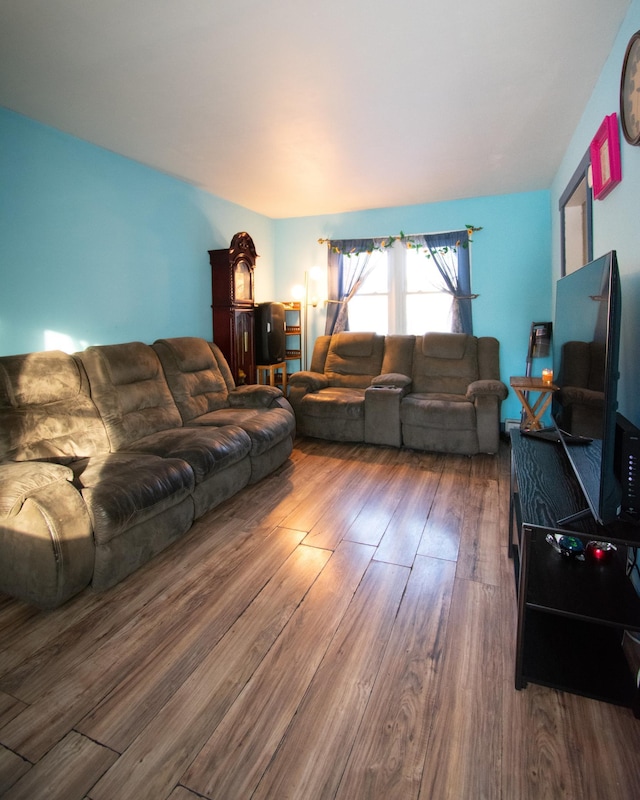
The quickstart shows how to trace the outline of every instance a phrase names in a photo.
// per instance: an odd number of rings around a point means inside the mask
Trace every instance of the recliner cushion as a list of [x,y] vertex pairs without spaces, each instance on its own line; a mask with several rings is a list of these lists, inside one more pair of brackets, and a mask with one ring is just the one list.
[[205,428],[232,425],[242,428],[251,439],[251,456],[261,455],[277,443],[293,435],[295,428],[295,419],[289,411],[281,408],[274,408],[269,410],[252,408],[228,408],[210,412],[188,422],[188,427]]
[[426,334],[423,338],[417,336],[412,371],[412,393],[441,393],[455,395],[465,395],[469,384],[479,379],[478,354],[478,345],[476,337],[464,334]]
[[430,332],[423,335],[422,340],[422,351],[423,355],[433,358],[444,359],[460,359],[464,358],[467,345],[468,335],[461,333],[448,333]]
[[194,472],[184,460],[175,458],[165,458],[137,453],[118,453],[78,460],[72,467],[75,477],[74,482],[85,500],[92,522],[96,545],[104,544],[135,526],[153,518],[165,510],[177,505],[190,496],[194,486]]
[[0,459],[19,461],[44,460],[67,463],[75,458],[108,452],[109,444],[104,425],[90,396],[87,378],[81,366],[72,356],[59,350],[0,357]]
[[332,336],[325,363],[324,372],[331,386],[365,389],[381,371],[384,349],[384,336],[371,333],[345,332]]
[[365,390],[345,387],[332,387],[304,396],[301,402],[302,414],[317,417],[354,420],[364,418],[364,408]]
[[158,432],[178,428],[182,425],[182,419],[168,386],[157,354],[151,347],[139,341],[117,345],[91,346],[78,355],[85,367],[91,386],[91,395],[102,416],[109,438],[112,452],[129,449],[132,442]]
[[205,481],[214,474],[241,460],[251,452],[251,441],[249,435],[239,427],[229,425],[221,428],[213,427],[182,427],[158,432],[132,442],[129,449],[130,452],[153,454],[165,458],[179,458],[187,462],[193,470],[196,486]]
[[220,360],[224,358],[216,346],[198,337],[178,337],[167,339],[158,339],[152,347],[159,356],[170,389],[184,422],[188,422],[194,418],[229,405],[229,391],[234,388],[232,377],[221,369]]
[[403,424],[420,427],[459,430],[468,430],[475,431],[477,424],[474,404],[462,396],[438,393],[425,394],[421,393],[412,393],[402,400],[400,408],[400,417]]

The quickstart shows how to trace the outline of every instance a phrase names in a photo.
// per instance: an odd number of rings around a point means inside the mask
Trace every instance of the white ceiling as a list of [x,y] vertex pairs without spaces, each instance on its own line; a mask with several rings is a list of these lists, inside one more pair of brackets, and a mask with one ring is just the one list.
[[631,0],[257,0],[0,0],[0,105],[178,177],[221,197],[274,218],[348,211],[548,188],[614,41]]

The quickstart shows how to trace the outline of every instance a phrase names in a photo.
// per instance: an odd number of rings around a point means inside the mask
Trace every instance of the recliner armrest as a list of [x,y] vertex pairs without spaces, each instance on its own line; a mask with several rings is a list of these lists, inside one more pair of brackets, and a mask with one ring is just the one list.
[[45,462],[15,462],[0,465],[0,591],[42,608],[55,608],[88,585],[91,580],[94,566],[94,541],[90,517],[82,496],[72,483],[73,473],[67,466]]
[[371,387],[384,387],[389,388],[402,389],[404,394],[409,393],[411,386],[411,378],[406,375],[399,373],[385,373],[374,378],[371,382]]
[[305,387],[309,391],[316,391],[329,387],[329,380],[324,374],[308,371],[300,371],[292,374],[288,379],[288,385],[295,387]]
[[505,384],[497,380],[483,379],[472,382],[468,387],[466,394],[467,399],[474,401],[477,397],[484,396],[494,396],[500,400],[505,400],[508,394],[508,390]]
[[230,407],[235,408],[268,408],[272,406],[276,400],[284,395],[279,387],[258,384],[240,386],[229,392],[228,399]]
[[46,462],[14,462],[0,465],[0,519],[5,519],[17,515],[27,499],[45,488],[54,484],[62,484],[73,481],[73,472],[68,466]]

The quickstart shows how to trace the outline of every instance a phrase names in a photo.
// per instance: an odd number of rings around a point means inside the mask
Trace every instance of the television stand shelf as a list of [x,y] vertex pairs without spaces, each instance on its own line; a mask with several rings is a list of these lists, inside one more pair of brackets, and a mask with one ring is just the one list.
[[[524,436],[515,430],[511,434],[511,490],[509,540],[509,555],[513,558],[518,604],[515,680],[516,689],[522,689],[531,682],[617,704],[631,707],[635,716],[640,718],[640,690],[622,647],[624,631],[640,631],[640,599],[626,573],[627,546],[640,547],[640,525],[619,520],[607,526],[599,526],[590,514],[562,528],[556,521],[579,512],[586,504],[562,447],[556,443]],[[576,536],[586,543],[592,540],[612,542],[617,547],[612,559],[603,564],[561,556],[545,539],[548,533]]]

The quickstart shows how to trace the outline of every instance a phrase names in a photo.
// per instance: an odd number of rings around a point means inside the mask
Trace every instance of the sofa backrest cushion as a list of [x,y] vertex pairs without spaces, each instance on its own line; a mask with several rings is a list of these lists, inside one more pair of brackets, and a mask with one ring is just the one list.
[[327,355],[332,338],[330,335],[321,335],[316,340],[314,344],[311,361],[309,368],[310,371],[322,374],[324,374]]
[[160,359],[170,389],[182,418],[185,423],[204,414],[229,406],[229,391],[235,388],[232,374],[222,353],[217,346],[198,337],[179,337],[175,338],[157,340],[153,346]]
[[379,375],[381,370],[384,350],[384,336],[367,332],[343,332],[332,335],[325,364],[325,375],[333,386],[356,388],[365,388],[369,386],[373,378]]
[[136,440],[159,431],[182,426],[182,420],[165,378],[159,358],[151,346],[138,342],[131,342],[125,344],[93,346],[78,355],[85,367],[89,379],[92,397],[103,419],[113,452],[122,450]]
[[412,372],[412,365],[415,340],[415,336],[394,334],[385,336],[384,356],[380,374],[398,374],[410,377]]
[[90,397],[88,381],[81,365],[71,356],[59,350],[0,357],[0,460],[26,461],[31,460],[48,460],[65,464],[79,457],[86,457],[109,451],[109,445],[104,425]]
[[429,333],[416,337],[412,371],[412,392],[425,393],[430,392],[465,395],[469,384],[480,378],[478,362],[478,341],[476,337],[467,334],[447,333]]

